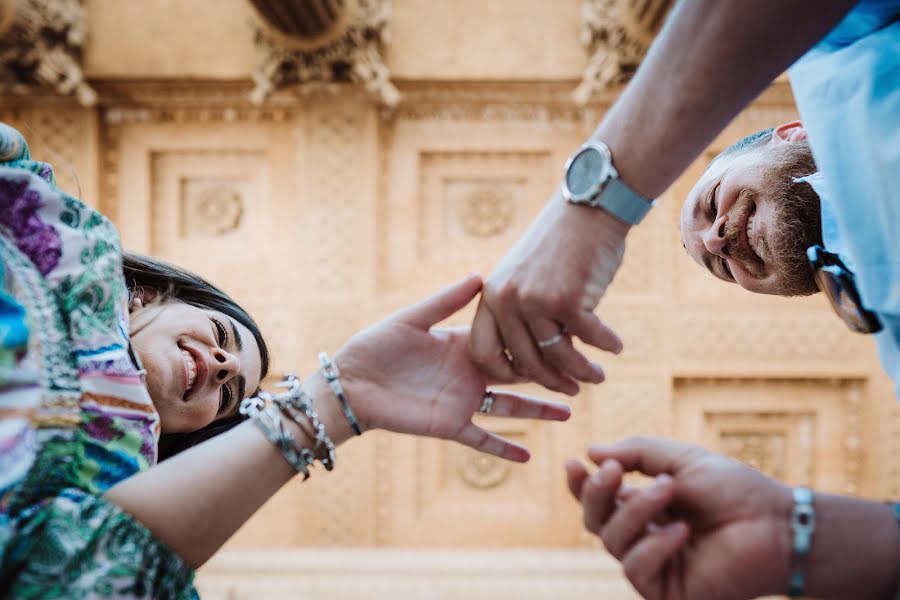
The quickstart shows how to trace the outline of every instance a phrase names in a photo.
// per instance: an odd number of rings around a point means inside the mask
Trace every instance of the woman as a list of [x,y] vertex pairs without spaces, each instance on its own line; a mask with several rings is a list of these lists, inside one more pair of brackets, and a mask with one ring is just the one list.
[[[130,335],[132,344],[145,368],[154,372],[147,380],[148,391],[160,416],[162,432],[159,450],[159,461],[232,427],[244,419],[237,409],[241,399],[235,397],[237,391],[231,382],[225,381],[216,389],[209,390],[199,401],[171,403],[168,398],[180,398],[180,394],[162,388],[162,382],[173,383],[179,378],[157,372],[168,364],[181,365],[184,357],[180,351],[165,360],[165,336],[161,335],[161,326],[174,327],[191,324],[193,315],[203,332],[213,326],[213,336],[219,342],[227,342],[229,327],[246,332],[241,336],[255,341],[260,361],[259,379],[265,378],[269,369],[269,350],[260,330],[250,315],[223,291],[197,275],[150,257],[125,252],[123,256],[123,272],[128,290],[131,327]],[[153,317],[153,307],[165,304],[168,309],[161,320]],[[226,350],[217,355],[224,360],[223,366],[227,369],[235,363]],[[179,319],[177,314],[171,314],[173,309],[187,314],[187,319]],[[175,331],[184,336],[185,326]],[[259,391],[254,387],[250,396]]]
[[[470,420],[480,406],[496,415],[561,420],[570,416],[566,406],[499,392],[485,396],[486,380],[467,358],[467,330],[431,330],[431,326],[463,308],[480,290],[481,280],[472,276],[354,336],[324,367],[264,404],[251,398],[267,371],[269,354],[251,318],[211,285],[186,286],[164,266],[136,258],[125,259],[126,278],[114,228],[103,216],[55,188],[50,167],[32,161],[19,133],[0,124],[0,437],[0,594],[4,597],[139,597],[172,598],[195,597],[192,574],[283,484],[318,460],[330,470],[338,462],[330,451],[355,433],[378,428],[453,440],[510,460],[527,461],[527,450],[481,429]],[[181,435],[174,447],[188,448],[157,465],[158,435]],[[223,429],[228,430],[193,448],[191,438]],[[240,423],[239,410],[253,418]]]

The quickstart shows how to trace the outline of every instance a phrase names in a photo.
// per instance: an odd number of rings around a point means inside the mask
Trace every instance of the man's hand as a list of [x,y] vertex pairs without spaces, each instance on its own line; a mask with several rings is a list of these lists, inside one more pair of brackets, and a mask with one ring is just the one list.
[[[577,460],[566,464],[569,489],[583,506],[585,528],[599,535],[608,551],[622,563],[626,576],[643,597],[653,600],[742,600],[786,591],[790,553],[790,518],[793,498],[789,488],[738,462],[691,445],[655,438],[634,438],[609,446],[591,446],[587,455],[601,468],[591,475]],[[639,489],[622,484],[624,471],[637,471],[657,478],[651,486]]]
[[[474,361],[491,377],[500,381],[534,380],[550,389],[572,395],[578,392],[578,381],[598,383],[605,377],[601,368],[572,347],[572,335],[599,349],[619,353],[623,342],[593,312],[621,263],[628,226],[603,210],[569,204],[560,197],[555,197],[496,268],[486,282],[472,328],[469,348]],[[562,332],[560,341],[542,346],[539,342],[551,342]]]

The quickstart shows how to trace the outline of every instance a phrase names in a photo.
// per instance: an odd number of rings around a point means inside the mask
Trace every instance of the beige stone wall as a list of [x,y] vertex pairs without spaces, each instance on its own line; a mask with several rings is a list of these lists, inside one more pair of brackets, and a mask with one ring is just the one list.
[[[334,350],[351,332],[471,271],[487,274],[557,186],[565,157],[587,137],[614,95],[582,108],[570,96],[588,59],[578,42],[580,2],[395,0],[387,60],[403,99],[394,111],[384,111],[356,89],[342,88],[335,97],[277,93],[259,108],[249,104],[252,39],[249,5],[240,0],[87,0],[91,37],[85,69],[101,96],[100,107],[88,110],[51,97],[2,98],[0,116],[27,133],[37,157],[56,164],[61,185],[98,205],[118,223],[125,246],[183,264],[219,282],[256,314],[272,343],[276,370],[312,370],[318,350]],[[679,204],[709,156],[695,162],[629,240],[625,262],[599,312],[627,341],[622,356],[597,355],[609,379],[572,400],[576,417],[562,425],[484,419],[486,426],[529,445],[535,457],[528,465],[510,465],[447,443],[374,433],[342,447],[337,471],[287,485],[198,576],[207,598],[285,598],[314,593],[321,598],[558,598],[634,598],[615,566],[582,531],[575,505],[565,492],[562,462],[592,440],[611,440],[637,433],[677,436],[733,455],[773,476],[825,490],[879,498],[900,496],[900,414],[870,340],[847,331],[820,297],[792,300],[755,296],[713,279],[693,264],[679,245],[676,227]],[[712,155],[740,136],[797,117],[786,81],[779,81],[735,120],[707,151]],[[453,322],[468,322],[471,308]],[[525,385],[526,392],[554,396]]]
[[[573,79],[579,77],[585,62],[579,31],[581,4],[580,0],[509,0],[436,2],[432,0],[392,0],[391,41],[385,62],[398,79],[460,80],[481,79]],[[189,77],[235,79],[247,78],[253,67],[253,7],[245,0],[85,0],[92,28],[85,59],[85,70],[91,78],[152,78]]]

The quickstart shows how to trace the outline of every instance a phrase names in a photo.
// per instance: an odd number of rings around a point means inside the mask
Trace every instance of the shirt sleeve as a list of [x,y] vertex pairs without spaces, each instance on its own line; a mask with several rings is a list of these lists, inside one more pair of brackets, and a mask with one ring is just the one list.
[[98,598],[154,598],[189,599],[198,598],[193,582],[193,570],[129,515],[102,497],[88,494],[78,489],[67,489],[55,497],[33,507],[19,518],[13,539],[7,541],[8,556],[3,560],[0,594],[5,598],[77,599]]

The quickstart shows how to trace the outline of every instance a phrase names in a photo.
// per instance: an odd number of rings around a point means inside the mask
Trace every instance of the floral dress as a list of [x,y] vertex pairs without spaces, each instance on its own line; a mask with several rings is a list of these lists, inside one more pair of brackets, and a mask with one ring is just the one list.
[[141,370],[129,345],[127,298],[117,231],[105,217],[56,187],[50,166],[32,160],[23,137],[15,130],[0,123],[0,598],[194,598],[193,571],[137,521],[102,496],[107,489],[155,463],[160,420],[141,378]]

